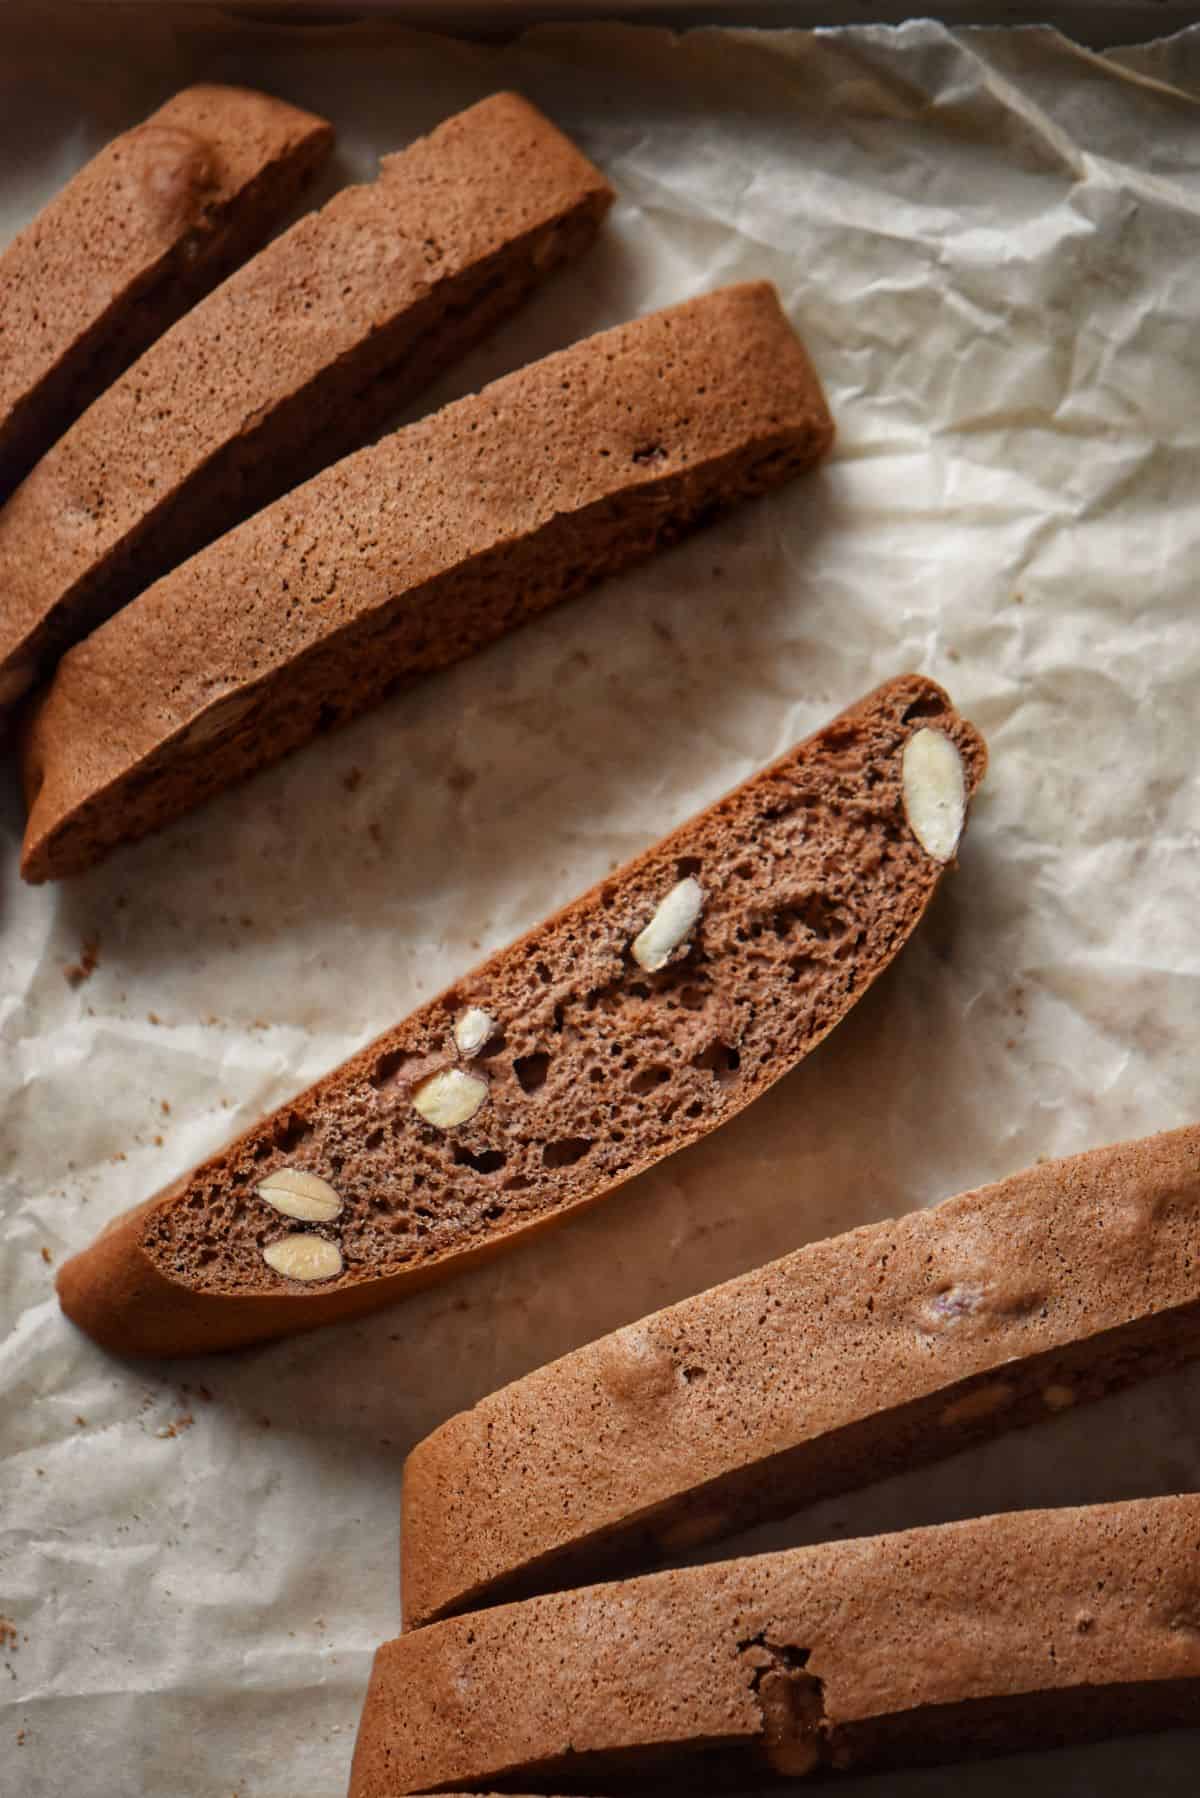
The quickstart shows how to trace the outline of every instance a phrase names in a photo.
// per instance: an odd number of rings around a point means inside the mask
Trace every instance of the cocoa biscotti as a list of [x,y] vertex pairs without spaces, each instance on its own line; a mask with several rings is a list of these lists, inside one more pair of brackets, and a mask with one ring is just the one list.
[[384,163],[374,184],[345,189],[278,238],[185,317],[104,394],[40,463],[0,514],[0,679],[11,692],[169,568],[381,427],[391,413],[511,311],[557,264],[590,244],[613,196],[603,177],[548,120],[516,95],[500,94],[476,105]]
[[732,1117],[819,1043],[895,956],[920,920],[955,852],[969,798],[985,770],[985,745],[936,684],[914,674],[890,681],[784,757],[481,967],[166,1191],[114,1224],[59,1272],[59,1295],[69,1317],[116,1352],[162,1354],[228,1347],[359,1314],[454,1273],[588,1203]]
[[406,1628],[467,1608],[646,1567],[713,1538],[949,1452],[985,1434],[1025,1424],[1200,1353],[1200,1125],[1043,1165],[920,1212],[820,1242],[582,1348],[503,1389],[440,1428],[410,1455],[405,1470],[403,1543]]
[[79,872],[123,840],[137,838],[385,696],[395,684],[455,661],[599,579],[646,557],[738,499],[777,485],[816,462],[829,446],[832,428],[819,383],[770,286],[758,284],[720,291],[604,333],[515,373],[327,470],[169,575],[67,657],[29,730],[24,760],[29,818],[21,871],[33,882]]
[[232,87],[201,85],[186,89],[99,152],[7,247],[0,261],[0,501],[7,495],[68,425],[167,328],[265,239],[332,148],[333,134],[328,122],[263,94]]
[[377,1652],[353,1764],[349,1798],[374,1798],[521,1782],[519,1789],[650,1789],[695,1777],[703,1789],[1029,1748],[1138,1730],[1200,1724],[1200,1497],[1189,1495],[1083,1508],[1022,1512],[720,1563],[550,1595],[432,1625],[387,1643]]

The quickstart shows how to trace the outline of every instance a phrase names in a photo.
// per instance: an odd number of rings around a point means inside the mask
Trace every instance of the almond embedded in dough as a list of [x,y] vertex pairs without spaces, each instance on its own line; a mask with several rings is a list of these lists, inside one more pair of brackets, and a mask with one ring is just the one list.
[[340,1214],[343,1208],[341,1197],[330,1184],[318,1176],[305,1170],[284,1167],[269,1174],[256,1186],[259,1195],[280,1214],[305,1222],[330,1222]]
[[700,915],[705,899],[705,893],[695,878],[689,877],[676,884],[661,901],[649,923],[635,939],[632,945],[632,956],[646,971],[655,972],[665,967],[677,949],[686,942]]
[[265,1246],[262,1252],[264,1261],[274,1271],[284,1277],[305,1282],[329,1280],[343,1271],[343,1257],[337,1244],[314,1234],[301,1233],[285,1237]]
[[424,1119],[436,1128],[448,1130],[466,1123],[477,1113],[488,1097],[488,1084],[480,1077],[457,1068],[450,1068],[432,1075],[417,1086],[412,1095],[413,1106]]
[[961,754],[947,735],[924,727],[907,740],[902,755],[902,783],[905,812],[911,830],[927,853],[941,863],[952,859],[963,831],[967,799],[965,775]]

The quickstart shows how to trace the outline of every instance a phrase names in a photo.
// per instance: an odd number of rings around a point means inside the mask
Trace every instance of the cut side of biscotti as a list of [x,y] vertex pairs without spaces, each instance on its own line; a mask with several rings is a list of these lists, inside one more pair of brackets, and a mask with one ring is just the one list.
[[1200,1125],[1042,1165],[917,1213],[818,1243],[605,1337],[525,1377],[448,1422],[414,1450],[405,1466],[403,1542],[405,1627],[469,1608],[653,1566],[704,1542],[1085,1401],[1200,1353]]
[[987,755],[982,740],[935,683],[914,674],[887,683],[797,748],[482,966],[148,1204],[120,1219],[59,1273],[59,1294],[68,1316],[116,1352],[175,1353],[233,1346],[364,1312],[454,1273],[610,1190],[731,1118],[814,1048],[888,965],[920,921],[952,856]]
[[548,120],[516,95],[500,94],[451,119],[402,153],[385,159],[374,184],[345,189],[270,244],[153,345],[91,408],[40,463],[0,514],[0,679],[15,687],[19,668],[29,677],[177,563],[371,434],[404,402],[493,327],[562,261],[590,244],[613,197],[603,176]]
[[103,148],[5,249],[0,261],[0,501],[10,492],[74,419],[162,333],[264,241],[333,147],[333,131],[328,122],[266,95],[233,87],[198,85],[184,90],[139,125]]
[[525,368],[329,469],[177,569],[65,658],[27,733],[24,776],[30,812],[21,871],[32,882],[77,873],[122,841],[139,837],[386,696],[398,684],[453,662],[604,577],[647,557],[733,502],[780,484],[818,461],[832,441],[832,423],[810,361],[768,284],[726,289],[604,333]]
[[507,1787],[524,1791],[647,1789],[695,1778],[704,1790],[1061,1744],[1068,1741],[1200,1723],[1200,1496],[1190,1495],[1082,1508],[1020,1512],[749,1558],[549,1595],[432,1625],[385,1644],[376,1655],[353,1763],[349,1798]]

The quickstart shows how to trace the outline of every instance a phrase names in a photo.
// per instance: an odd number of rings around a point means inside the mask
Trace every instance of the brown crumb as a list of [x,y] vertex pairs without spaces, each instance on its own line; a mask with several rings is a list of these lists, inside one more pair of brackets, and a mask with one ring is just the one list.
[[457,765],[450,770],[447,779],[447,785],[451,792],[458,794],[462,794],[468,791],[476,782],[478,777],[475,771],[462,765]]
[[161,1134],[159,1134],[152,1137],[153,1146],[163,1147],[164,1139]]
[[342,778],[342,784],[347,792],[352,793],[356,791],[361,784],[363,779],[362,769],[353,765]]
[[98,937],[94,936],[83,939],[78,962],[64,966],[64,977],[72,987],[77,987],[90,978],[98,965],[100,944]]
[[109,1157],[109,1161],[114,1164],[124,1162],[127,1160],[126,1152],[118,1151]]
[[159,1025],[161,1021],[158,1015],[152,1011],[147,1013],[147,1020],[151,1025],[155,1026]]
[[0,1615],[0,1651],[15,1652],[19,1646],[19,1633],[16,1625],[8,1618]]
[[22,1728],[17,1732],[16,1741],[18,1746],[24,1746],[26,1739],[26,1731]]
[[160,1109],[164,1115],[169,1115],[171,1111],[171,1104],[165,1099],[160,1100]]
[[78,1427],[87,1427],[87,1418],[80,1414],[76,1414],[74,1421]]
[[43,1261],[48,1265],[52,1263],[53,1257],[52,1252],[47,1245],[42,1245],[40,1251]]

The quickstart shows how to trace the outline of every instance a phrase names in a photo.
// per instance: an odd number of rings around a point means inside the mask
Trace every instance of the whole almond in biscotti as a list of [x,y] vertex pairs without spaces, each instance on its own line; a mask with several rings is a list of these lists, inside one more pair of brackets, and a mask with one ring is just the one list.
[[[233,87],[205,84],[189,87],[99,151],[8,245],[0,257],[0,496],[2,502],[58,437],[153,341],[263,242],[331,151],[334,131],[326,121],[267,95]],[[0,704],[9,698],[14,669],[0,674]]]
[[1200,1723],[1200,1494],[1080,1507],[1018,1512],[714,1563],[551,1594],[411,1630],[376,1653],[353,1761],[349,1798],[496,1788],[595,1791],[619,1773],[623,1792],[748,1791],[791,1778],[984,1755]]
[[[60,1271],[59,1291],[66,1313],[104,1344],[122,1352],[171,1353],[231,1346],[367,1311],[461,1269],[602,1195],[735,1115],[817,1045],[891,961],[921,919],[948,865],[925,850],[905,818],[904,748],[916,730],[936,731],[961,761],[965,793],[972,794],[985,769],[985,745],[937,685],[915,674],[890,681],[797,748],[432,1001],[149,1204],[119,1221]],[[262,1248],[278,1234],[278,1221],[258,1194],[280,1169],[300,1169],[330,1183],[342,1204],[335,1226],[344,1268],[334,1280],[304,1293],[264,1272]],[[495,1023],[481,1049],[464,1062],[455,1024],[476,1009]],[[632,949],[658,919],[646,968]],[[698,888],[677,902],[669,898],[686,881]]]
[[547,119],[516,95],[499,94],[465,111],[383,163],[373,184],[346,188],[279,237],[183,318],[97,400],[24,482],[0,517],[0,690],[15,691],[16,669],[44,667],[168,570],[377,430],[395,411],[506,316],[561,262],[590,245],[613,196],[603,176]]
[[728,505],[785,482],[820,460],[832,442],[832,422],[809,359],[769,285],[755,284],[718,291],[598,335],[532,364],[328,469],[182,565],[65,657],[27,732],[24,773],[30,812],[21,871],[33,882],[78,873],[121,843],[172,821],[210,796],[387,696],[397,683],[448,665],[606,576],[649,557]]
[[405,1627],[534,1593],[647,1569],[700,1544],[954,1451],[979,1437],[1022,1426],[1200,1355],[1200,1129],[1199,1125],[1046,1163],[930,1208],[819,1242],[603,1337],[529,1374],[442,1425],[407,1457],[401,1539]]

